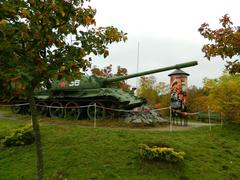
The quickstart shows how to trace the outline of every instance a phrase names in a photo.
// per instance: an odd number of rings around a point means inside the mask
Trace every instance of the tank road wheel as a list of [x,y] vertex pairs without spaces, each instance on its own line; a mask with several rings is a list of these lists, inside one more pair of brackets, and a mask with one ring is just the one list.
[[35,105],[37,106],[37,111],[40,115],[47,116],[48,114],[48,110],[47,103],[45,102],[39,102]]
[[12,105],[11,107],[11,111],[16,114],[20,114],[20,113],[22,110],[21,106]]
[[64,111],[63,106],[61,102],[55,101],[57,102],[53,102],[49,105],[53,107],[48,108],[50,109],[49,110],[50,117],[54,118],[57,117],[63,117],[64,115]]
[[30,115],[31,114],[30,110],[30,106],[29,105],[25,105],[23,108],[23,114]]
[[117,107],[118,106],[114,103],[112,103],[109,107],[109,109],[107,109],[107,115],[110,119],[114,119],[116,117],[114,116],[118,116],[116,115],[120,112],[116,111]]
[[105,117],[106,110],[102,107],[104,107],[102,103],[98,102],[92,102],[88,105],[91,105],[87,108],[87,112],[88,118],[92,120],[93,118],[94,120],[95,114],[95,108],[94,104],[96,103],[96,119],[101,120]]
[[78,120],[80,116],[81,110],[79,107],[79,106],[76,102],[70,101],[72,102],[68,102],[65,106],[65,114],[64,118]]

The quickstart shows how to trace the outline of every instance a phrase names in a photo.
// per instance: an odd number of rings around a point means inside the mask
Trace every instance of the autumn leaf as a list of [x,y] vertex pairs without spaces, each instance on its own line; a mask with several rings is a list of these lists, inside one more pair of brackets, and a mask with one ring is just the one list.
[[[210,43],[203,45],[202,50],[202,51],[205,55],[205,57],[209,60],[213,57],[219,56],[223,59],[229,58],[233,60],[229,63],[231,61],[227,61],[226,68],[226,70],[232,74],[239,74],[240,72],[240,63],[238,58],[237,58],[240,54],[240,50],[239,52],[240,46],[240,32],[239,34],[240,29],[239,27],[235,27],[230,19],[229,15],[225,14],[219,21],[222,27],[218,29],[211,29],[207,23],[203,23],[198,30],[203,37],[209,40]],[[236,57],[236,59],[231,58]]]

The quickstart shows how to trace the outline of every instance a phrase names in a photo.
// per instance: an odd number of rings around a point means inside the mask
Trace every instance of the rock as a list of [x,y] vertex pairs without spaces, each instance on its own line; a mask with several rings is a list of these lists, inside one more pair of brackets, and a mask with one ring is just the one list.
[[141,124],[142,122],[142,120],[140,119],[136,119],[130,122],[136,124]]
[[135,110],[131,113],[127,114],[126,118],[125,119],[127,122],[137,124],[154,125],[154,124],[159,123],[168,122],[168,120],[163,119],[159,113],[153,110],[148,109],[140,107],[141,108],[133,109]]

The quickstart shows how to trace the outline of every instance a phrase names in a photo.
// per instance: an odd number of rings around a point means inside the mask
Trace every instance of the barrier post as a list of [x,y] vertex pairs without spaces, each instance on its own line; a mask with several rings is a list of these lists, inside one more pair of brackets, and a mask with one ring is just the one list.
[[221,127],[221,129],[223,125],[223,121],[221,111],[220,114]]
[[94,103],[94,128],[96,128],[96,103]]
[[210,109],[208,105],[208,112],[209,124],[209,129],[211,132],[211,120]]
[[169,110],[170,108],[170,118],[169,120],[170,122],[169,121],[170,125],[169,123],[170,132],[172,132],[172,109],[170,105]]

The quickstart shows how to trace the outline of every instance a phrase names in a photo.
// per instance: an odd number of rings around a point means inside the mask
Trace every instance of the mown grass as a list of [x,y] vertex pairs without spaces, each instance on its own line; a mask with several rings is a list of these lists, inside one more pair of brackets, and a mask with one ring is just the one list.
[[[47,179],[138,179],[142,180],[169,179],[240,179],[240,127],[236,127],[232,125],[222,126],[213,126],[211,133],[208,127],[196,128],[189,131],[170,132],[129,130],[125,129],[99,128],[84,127],[66,123],[62,124],[46,123],[44,120],[41,124],[42,140],[44,151],[45,174]],[[0,179],[35,179],[35,145],[9,148],[0,147]],[[139,150],[138,145],[142,143],[149,144],[166,144],[182,151],[186,152],[186,159],[181,163],[176,165],[159,162],[145,162],[141,160],[138,154]],[[4,135],[8,133],[10,129],[20,126],[27,122],[0,119],[0,135]]]

